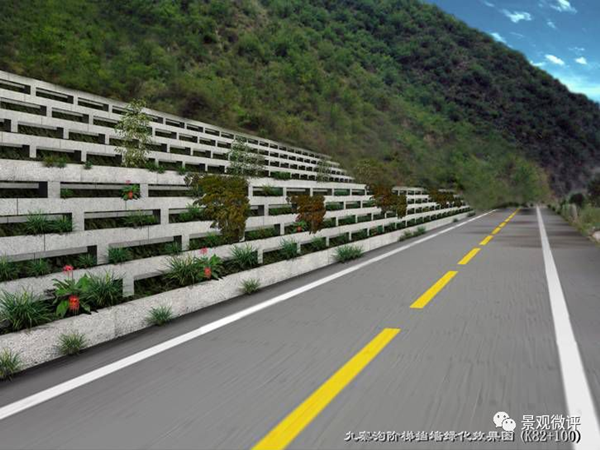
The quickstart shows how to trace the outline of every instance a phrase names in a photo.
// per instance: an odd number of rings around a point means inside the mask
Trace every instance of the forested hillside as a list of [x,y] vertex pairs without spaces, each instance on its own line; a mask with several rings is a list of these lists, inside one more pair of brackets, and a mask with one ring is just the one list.
[[530,65],[524,57],[430,5],[414,0],[247,0],[228,1],[164,0],[0,0],[0,65],[1,69],[124,100],[143,97],[151,107],[290,142],[336,156],[350,169],[358,158],[371,157],[386,161],[399,182],[440,186],[454,185],[465,191],[471,201],[479,206],[532,199],[544,195],[546,179],[559,194],[581,185],[592,168],[600,165],[600,108],[583,96],[572,94],[550,75]]

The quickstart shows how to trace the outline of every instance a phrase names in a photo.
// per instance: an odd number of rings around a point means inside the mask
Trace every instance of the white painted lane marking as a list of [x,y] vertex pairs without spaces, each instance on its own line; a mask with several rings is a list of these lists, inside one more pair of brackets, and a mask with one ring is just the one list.
[[566,302],[539,207],[537,207],[537,216],[542,246],[544,262],[557,345],[568,412],[572,416],[580,416],[581,420],[581,442],[572,446],[576,449],[600,449],[600,431],[598,419],[587,380],[578,345],[575,338]]
[[448,232],[481,218],[495,211],[493,210],[463,222],[430,235],[391,251],[303,286],[203,326],[184,334],[87,373],[49,388],[0,408],[0,420],[2,420],[104,377],[184,343],[223,327],[262,310],[363,268]]

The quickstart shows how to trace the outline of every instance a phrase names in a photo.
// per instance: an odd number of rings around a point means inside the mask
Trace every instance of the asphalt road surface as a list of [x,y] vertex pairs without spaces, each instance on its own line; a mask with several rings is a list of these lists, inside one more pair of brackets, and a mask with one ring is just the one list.
[[[355,270],[205,334],[33,406],[0,420],[0,449],[126,449],[349,448],[491,448],[571,448],[571,444],[553,442],[576,434],[548,434],[553,428],[580,429],[582,441],[577,448],[600,448],[596,414],[600,401],[600,248],[582,237],[556,214],[544,209],[540,212],[553,259],[544,254],[537,209],[499,210],[432,237],[386,256],[389,252],[414,243],[418,238],[372,252],[352,264],[332,266],[263,290],[254,296],[241,298],[183,318],[163,328],[156,328],[89,350],[75,358],[66,358],[29,371],[0,386],[0,411],[28,397],[85,374],[273,298],[358,265]],[[523,443],[521,433],[530,420],[539,433],[528,439],[551,437],[552,442]],[[507,419],[498,428],[492,419],[497,412],[505,412],[516,423],[511,442]],[[560,284],[549,274],[555,266]],[[569,345],[570,329],[578,345]],[[559,308],[565,302],[569,314]]]

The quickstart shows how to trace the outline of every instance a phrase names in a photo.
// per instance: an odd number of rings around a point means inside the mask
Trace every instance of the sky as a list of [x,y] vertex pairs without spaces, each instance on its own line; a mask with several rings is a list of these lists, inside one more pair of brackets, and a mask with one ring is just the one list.
[[462,20],[469,25],[487,33],[495,39],[524,54],[532,64],[548,72],[565,84],[571,91],[584,94],[600,103],[600,0],[426,0]]

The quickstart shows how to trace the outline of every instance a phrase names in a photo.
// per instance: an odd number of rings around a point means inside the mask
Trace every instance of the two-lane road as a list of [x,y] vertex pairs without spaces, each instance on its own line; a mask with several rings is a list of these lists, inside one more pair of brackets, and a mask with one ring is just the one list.
[[[523,415],[542,416],[581,414],[584,448],[600,448],[596,412],[600,396],[600,249],[580,236],[559,217],[546,210],[524,209],[496,211],[471,221],[452,225],[447,231],[375,251],[353,264],[333,266],[264,290],[254,297],[245,298],[187,317],[163,329],[150,330],[92,350],[75,359],[63,360],[31,371],[9,383],[0,384],[0,414],[10,412],[0,423],[0,449],[252,448],[569,448],[569,444],[522,444],[520,436]],[[77,388],[73,381],[129,356],[225,318],[229,323],[100,377]],[[514,442],[449,442],[450,436],[466,432],[472,436],[503,432],[491,421],[497,411],[507,412],[516,423]],[[363,432],[398,431],[396,442],[367,442]],[[298,294],[247,315],[242,312],[296,289]],[[446,433],[446,442],[403,442],[404,438],[431,436]],[[39,402],[39,393],[62,383],[61,395],[47,395],[48,401]],[[568,347],[571,329],[579,345]],[[570,315],[557,315],[563,302]],[[553,286],[552,266],[561,282]],[[21,402],[32,395],[34,406]],[[303,287],[326,279],[311,290]]]

